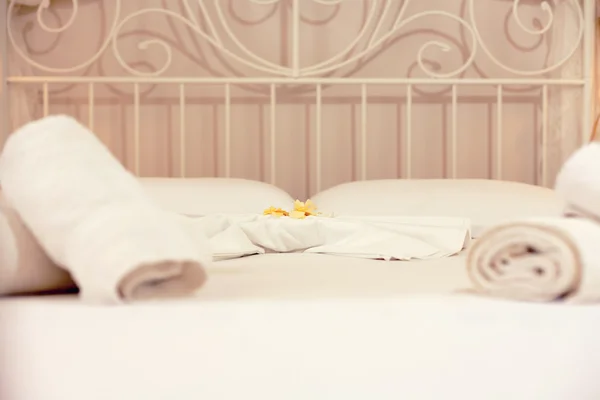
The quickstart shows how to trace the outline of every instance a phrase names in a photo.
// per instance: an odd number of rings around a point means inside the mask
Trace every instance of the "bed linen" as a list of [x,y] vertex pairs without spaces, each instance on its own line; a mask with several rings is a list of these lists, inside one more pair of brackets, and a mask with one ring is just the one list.
[[543,400],[598,400],[600,393],[596,372],[600,367],[599,308],[500,301],[452,293],[468,286],[463,256],[427,261],[388,262],[309,254],[271,254],[214,263],[209,272],[210,280],[197,297],[185,300],[159,301],[104,308],[79,302],[75,296],[23,297],[0,299],[1,342],[0,363],[0,398],[8,400],[83,400],[246,399],[277,400],[386,399]]
[[201,217],[177,216],[190,237],[201,243],[208,238],[208,246],[212,253],[213,260],[231,259],[255,254],[299,252],[361,258],[389,260],[403,260],[444,258],[457,254],[470,243],[470,221],[462,218],[424,217],[361,217],[333,218],[302,214],[302,219],[269,215],[246,214],[238,215],[217,215]]
[[280,299],[367,298],[397,297],[407,295],[431,293],[450,293],[459,288],[469,288],[470,284],[465,268],[464,252],[457,256],[440,259],[405,261],[386,261],[317,254],[267,254],[216,262],[207,270],[209,278],[206,284],[196,295],[195,299],[215,301],[225,300]]
[[284,208],[294,203],[294,198],[284,190],[274,185],[260,181],[237,178],[211,177],[193,178],[161,177],[139,177],[138,179],[146,193],[163,209],[184,215],[242,214],[258,213],[268,206]]
[[0,178],[3,194],[48,256],[53,262],[68,271],[81,290],[81,297],[92,302],[116,303],[141,299],[185,296],[202,286],[206,277],[203,267],[212,261],[206,238],[195,237],[193,241],[171,213],[162,209],[150,198],[134,175],[127,171],[95,134],[73,118],[63,115],[53,115],[26,124],[10,135],[0,153]]
[[365,215],[370,216],[423,216],[432,217],[437,216],[467,218],[471,221],[471,234],[475,239],[488,229],[498,224],[526,217],[550,217],[560,214],[564,204],[552,189],[519,182],[491,179],[383,179],[381,180],[362,180],[349,182],[331,187],[312,196],[312,200],[324,210],[334,210],[337,216]]

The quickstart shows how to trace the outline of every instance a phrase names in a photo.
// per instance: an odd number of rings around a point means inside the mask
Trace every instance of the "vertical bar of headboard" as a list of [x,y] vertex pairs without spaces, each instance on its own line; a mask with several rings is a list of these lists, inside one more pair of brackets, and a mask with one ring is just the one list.
[[8,61],[8,39],[7,30],[8,6],[9,2],[2,1],[0,5],[0,63],[1,76],[0,97],[0,147],[4,142],[11,131],[9,100],[9,89],[8,80],[9,74],[8,70],[9,66]]
[[270,153],[269,157],[270,165],[270,182],[272,185],[276,185],[277,168],[276,153],[276,145],[277,147],[276,134],[277,113],[276,109],[277,105],[277,90],[275,84],[270,84],[270,126],[269,130],[270,136]]
[[133,101],[134,127],[133,137],[134,157],[134,164],[133,168],[136,176],[140,176],[141,166],[140,159],[141,157],[140,140],[140,92],[139,83],[134,83]]
[[301,22],[300,5],[300,0],[292,0],[292,64],[292,72],[294,77],[298,77],[300,73],[300,26]]
[[179,127],[180,131],[179,146],[180,177],[185,178],[187,175],[186,166],[187,168],[186,151],[186,144],[187,140],[186,129],[186,97],[185,84],[181,83],[179,86]]
[[584,80],[583,97],[583,114],[582,129],[580,143],[584,143],[592,130],[593,122],[596,112],[595,110],[594,77],[593,71],[595,67],[596,27],[596,0],[583,0],[584,23],[583,52],[583,76]]
[[411,157],[412,147],[412,123],[413,89],[411,84],[406,85],[406,123],[405,144],[404,148],[403,155],[405,159],[405,166],[404,179],[412,179],[412,161]]
[[322,112],[322,86],[319,82],[316,86],[315,113],[316,124],[315,135],[315,148],[316,170],[316,188],[315,192],[320,192],[322,188],[322,150],[321,152],[322,128],[323,119]]
[[89,83],[88,86],[88,126],[91,131],[95,130],[94,129],[95,123],[95,94],[94,83]]
[[548,85],[542,85],[542,127],[541,150],[541,186],[546,187],[548,184],[548,131],[549,117],[548,119],[549,100]]
[[361,88],[361,129],[360,133],[361,137],[361,143],[360,147],[361,153],[361,158],[360,156],[361,163],[360,176],[362,180],[367,180],[367,171],[368,167],[367,158],[368,151],[367,147],[368,145],[367,141],[368,113],[368,100],[367,85],[362,83]]
[[230,179],[231,175],[231,109],[231,83],[226,83],[224,87],[224,130],[225,130],[224,134],[225,172],[225,177]]
[[503,135],[503,120],[504,116],[503,109],[504,102],[503,93],[503,85],[497,85],[496,102],[496,132],[494,148],[494,162],[493,179],[501,180],[503,175],[503,142],[504,144]]
[[50,109],[49,90],[49,84],[45,81],[42,85],[42,97],[43,113],[43,117],[47,117],[50,113]]
[[453,84],[451,91],[451,136],[450,140],[451,158],[451,178],[456,179],[458,174],[457,171],[458,152],[457,148],[458,122],[458,88],[456,84]]

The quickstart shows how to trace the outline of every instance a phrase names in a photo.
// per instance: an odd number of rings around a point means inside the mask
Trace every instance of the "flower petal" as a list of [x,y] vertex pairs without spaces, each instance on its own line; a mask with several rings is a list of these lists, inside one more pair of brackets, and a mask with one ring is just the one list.
[[297,219],[303,219],[307,217],[303,211],[293,210],[295,211],[290,212],[289,216],[292,218]]

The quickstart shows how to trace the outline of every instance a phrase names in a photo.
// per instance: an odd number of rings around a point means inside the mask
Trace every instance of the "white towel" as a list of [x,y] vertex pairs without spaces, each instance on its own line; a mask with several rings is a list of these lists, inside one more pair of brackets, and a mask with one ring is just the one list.
[[191,218],[187,220],[188,233],[199,232],[209,237],[211,247],[215,260],[240,257],[268,252],[304,252],[363,258],[390,260],[403,260],[441,258],[457,254],[467,245],[470,238],[470,221],[461,218],[415,217],[351,217],[341,218],[309,217],[301,220],[292,218],[256,215],[216,215],[205,217]]
[[600,242],[600,225],[587,219],[573,219],[556,217],[552,218],[512,222],[495,227],[485,233],[472,245],[467,256],[467,268],[471,279],[476,289],[492,296],[521,300],[543,302],[563,299],[574,302],[588,302],[600,300],[600,253],[598,249]]
[[564,213],[568,216],[579,216],[588,217],[600,222],[600,143],[592,143],[582,147],[578,150],[565,162],[556,178],[555,189],[557,193],[566,203]]
[[80,288],[82,297],[89,301],[114,302],[185,295],[199,288],[206,278],[203,266],[211,259],[207,243],[193,242],[177,219],[159,208],[147,196],[135,177],[126,171],[94,134],[73,119],[65,116],[51,116],[26,125],[10,136],[0,157],[0,181],[5,195],[46,252],[56,263],[69,271]]

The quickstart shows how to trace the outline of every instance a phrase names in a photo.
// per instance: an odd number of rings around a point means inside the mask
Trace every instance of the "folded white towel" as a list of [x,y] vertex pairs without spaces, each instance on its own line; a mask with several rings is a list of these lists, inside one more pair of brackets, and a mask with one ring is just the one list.
[[351,217],[339,218],[311,217],[300,219],[248,214],[250,215],[218,215],[194,218],[187,218],[185,223],[189,233],[194,236],[198,232],[210,238],[210,244],[215,260],[240,257],[268,252],[297,252],[318,253],[350,257],[392,260],[426,259],[447,257],[458,253],[467,245],[470,238],[470,221],[460,218],[420,217]]
[[73,119],[65,116],[52,116],[27,124],[10,136],[0,157],[0,181],[5,195],[49,256],[56,263],[69,271],[80,288],[82,297],[89,301],[114,302],[185,295],[199,288],[206,278],[203,266],[211,260],[208,244],[198,240],[194,243],[176,218],[156,206],[146,194],[134,176],[127,172],[95,135]]
[[557,193],[566,203],[564,213],[568,216],[583,216],[600,221],[600,144],[595,142],[584,146],[578,150],[565,162],[556,178],[555,189]]
[[467,257],[467,268],[472,282],[479,291],[494,296],[522,300],[543,302],[563,299],[575,302],[588,302],[600,300],[600,252],[597,247],[600,242],[600,225],[587,219],[573,219],[556,217],[507,223],[493,228],[485,233],[471,247]]

